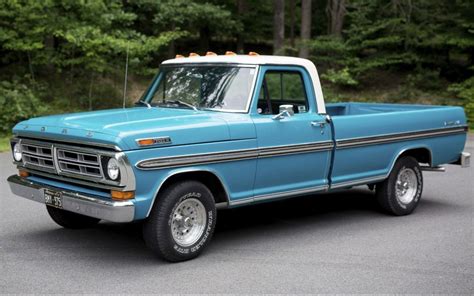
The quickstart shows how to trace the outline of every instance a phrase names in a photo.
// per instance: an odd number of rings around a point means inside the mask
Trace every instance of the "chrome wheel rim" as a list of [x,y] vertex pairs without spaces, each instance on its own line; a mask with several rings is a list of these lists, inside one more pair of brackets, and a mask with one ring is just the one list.
[[404,204],[408,204],[413,201],[416,195],[418,187],[417,177],[415,171],[409,168],[403,168],[399,173],[397,177],[396,184],[396,196],[399,201]]
[[207,216],[204,206],[197,198],[190,198],[180,202],[173,212],[171,227],[171,231],[173,238],[177,244],[183,247],[191,246],[199,240],[204,232]]

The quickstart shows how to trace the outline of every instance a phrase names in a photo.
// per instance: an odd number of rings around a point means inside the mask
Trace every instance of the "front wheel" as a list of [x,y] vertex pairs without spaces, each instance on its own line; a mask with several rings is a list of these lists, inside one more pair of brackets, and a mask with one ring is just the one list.
[[412,157],[406,156],[397,160],[388,178],[377,186],[376,191],[376,195],[378,202],[383,209],[390,214],[398,216],[411,214],[419,203],[421,197],[423,186],[423,181],[422,172],[417,160]]
[[165,189],[157,198],[149,217],[145,222],[143,226],[143,233],[146,244],[160,257],[168,261],[175,262],[187,260],[197,257],[209,242],[214,231],[216,220],[216,213],[215,202],[212,194],[206,186],[199,182],[195,181],[187,181],[174,184]]

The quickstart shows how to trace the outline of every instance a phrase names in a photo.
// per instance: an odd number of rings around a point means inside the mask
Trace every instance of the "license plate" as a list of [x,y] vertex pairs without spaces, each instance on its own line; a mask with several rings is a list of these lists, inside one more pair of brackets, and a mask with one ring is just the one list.
[[63,203],[62,202],[62,196],[61,192],[53,191],[54,190],[45,189],[44,192],[44,200],[46,205],[52,206],[58,208],[62,208]]

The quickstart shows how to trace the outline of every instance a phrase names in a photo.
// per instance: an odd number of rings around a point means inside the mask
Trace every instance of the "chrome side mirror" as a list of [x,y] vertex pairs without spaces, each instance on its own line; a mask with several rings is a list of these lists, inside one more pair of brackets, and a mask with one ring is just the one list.
[[290,117],[294,115],[293,105],[287,104],[283,105],[280,105],[279,108],[279,114],[276,115],[271,118],[274,120],[280,120],[286,117]]

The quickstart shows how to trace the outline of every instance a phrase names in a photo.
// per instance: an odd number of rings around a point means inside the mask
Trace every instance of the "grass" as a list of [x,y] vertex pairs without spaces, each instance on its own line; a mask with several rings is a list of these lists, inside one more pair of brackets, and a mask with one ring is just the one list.
[[10,142],[11,135],[0,135],[0,152],[5,152],[10,150]]

